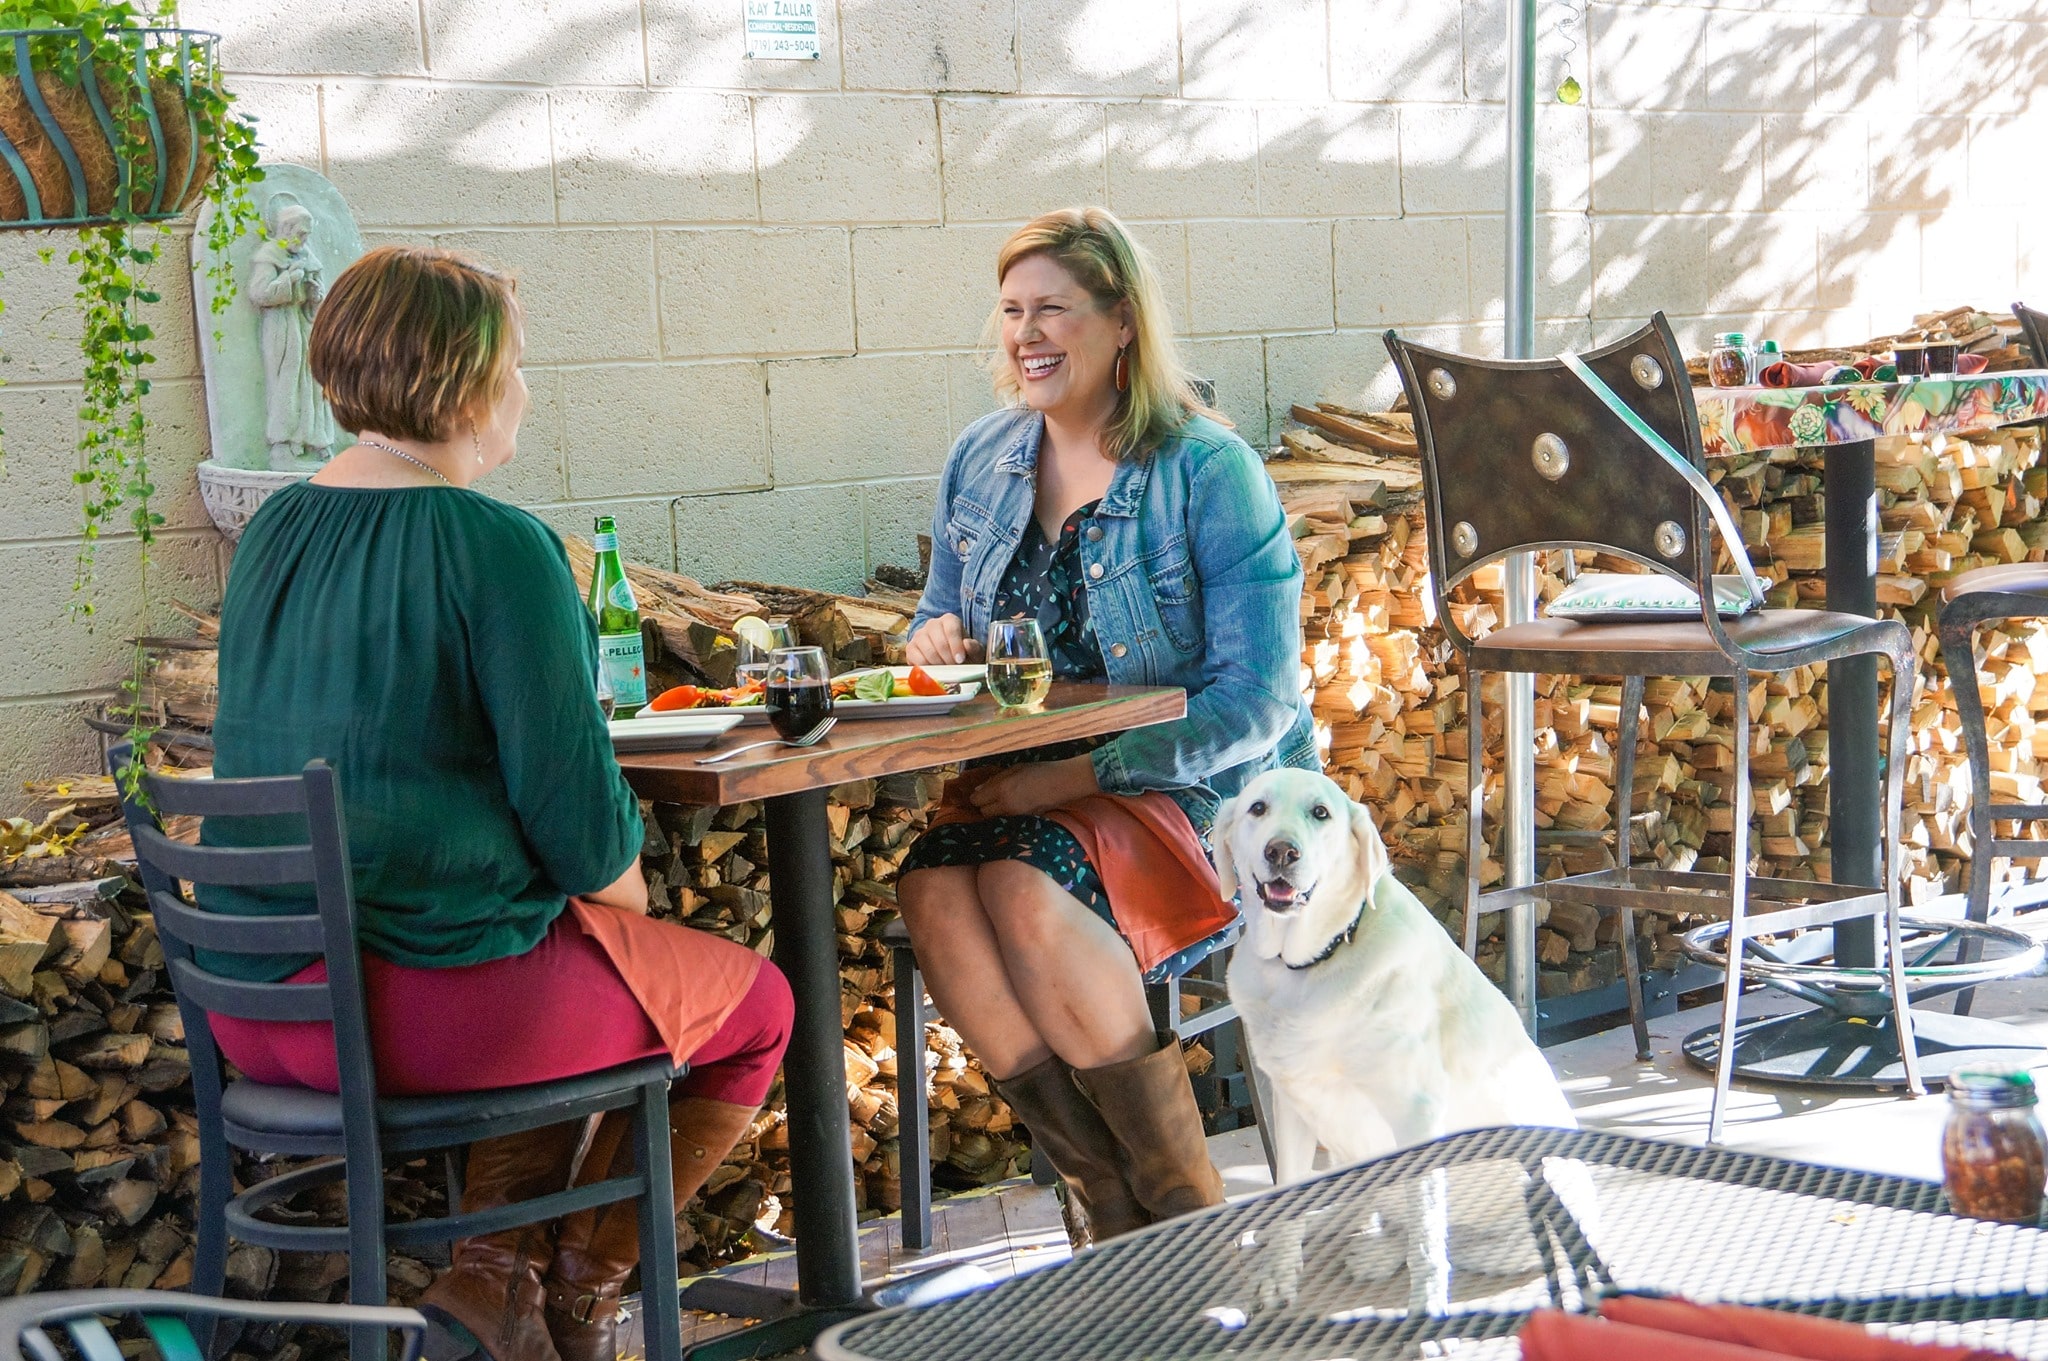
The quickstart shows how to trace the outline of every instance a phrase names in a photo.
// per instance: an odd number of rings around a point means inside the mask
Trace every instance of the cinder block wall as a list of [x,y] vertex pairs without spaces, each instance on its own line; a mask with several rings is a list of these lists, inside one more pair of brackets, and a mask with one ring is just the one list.
[[[813,64],[745,60],[737,0],[183,0],[184,21],[223,33],[226,62],[273,158],[319,167],[342,187],[372,242],[432,240],[489,256],[522,274],[534,404],[519,462],[484,486],[571,531],[612,512],[635,556],[713,578],[753,576],[848,588],[876,562],[910,560],[951,435],[992,403],[972,352],[993,293],[992,254],[1009,227],[1051,205],[1104,201],[1134,224],[1159,265],[1192,358],[1249,440],[1266,442],[1296,399],[1384,399],[1392,390],[1378,331],[1400,325],[1479,351],[1500,345],[1506,0],[824,0],[824,57]],[[1539,87],[1573,73],[1587,94],[1578,108],[1545,101],[1538,116],[1538,345],[1580,345],[1666,308],[1691,340],[1731,325],[1798,343],[1854,340],[1904,324],[1922,304],[2003,306],[2030,288],[2048,294],[2048,181],[2037,170],[2048,108],[2034,93],[2048,62],[2048,9],[2038,0],[1542,0]],[[76,716],[122,674],[128,635],[177,625],[161,607],[145,619],[132,543],[103,545],[96,631],[65,621],[76,544],[75,323],[64,265],[38,264],[34,237],[0,235],[0,420],[8,452],[0,500],[0,809],[12,809],[19,779],[92,760]],[[162,270],[153,449],[166,516],[150,594],[214,604],[227,561],[191,480],[207,440],[182,242]]]

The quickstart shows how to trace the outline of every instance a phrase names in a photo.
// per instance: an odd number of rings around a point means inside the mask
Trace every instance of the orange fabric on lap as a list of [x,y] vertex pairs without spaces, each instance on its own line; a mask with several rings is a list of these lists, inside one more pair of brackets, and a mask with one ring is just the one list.
[[[1219,931],[1236,919],[1235,909],[1223,900],[1214,868],[1181,807],[1163,793],[1150,791],[1137,795],[1094,794],[1053,809],[1044,815],[1074,835],[1101,878],[1119,931],[1131,945],[1141,973]],[[931,827],[982,820],[969,795],[1000,768],[983,767],[964,772],[949,783]]]
[[680,1066],[720,1027],[749,991],[763,959],[749,949],[718,936],[579,898],[570,898],[567,908],[587,935],[596,940],[654,1026],[673,1060]]

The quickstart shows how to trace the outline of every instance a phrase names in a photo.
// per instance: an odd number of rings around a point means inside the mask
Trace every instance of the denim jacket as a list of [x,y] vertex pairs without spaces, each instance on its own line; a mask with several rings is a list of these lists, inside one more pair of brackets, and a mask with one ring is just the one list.
[[[1318,767],[1311,715],[1300,688],[1302,570],[1272,482],[1248,444],[1219,424],[1198,416],[1145,457],[1120,462],[1080,544],[1090,618],[1112,684],[1182,687],[1189,697],[1181,720],[1124,732],[1092,752],[1097,781],[1105,792],[1186,791],[1211,810],[1257,774],[1279,765]],[[948,612],[960,615],[968,638],[985,638],[997,589],[1034,511],[1042,416],[1014,407],[978,419],[958,438],[942,473],[928,582],[912,629]]]

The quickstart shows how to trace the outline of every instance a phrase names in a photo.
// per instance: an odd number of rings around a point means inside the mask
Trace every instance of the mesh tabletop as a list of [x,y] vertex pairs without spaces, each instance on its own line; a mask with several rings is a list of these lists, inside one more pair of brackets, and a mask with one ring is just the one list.
[[1907,1340],[1965,1343],[2048,1359],[2048,1241],[2039,1227],[1996,1224],[1952,1216],[1936,1183],[1600,1133],[1527,1128],[1473,1131],[1156,1227],[976,1294],[857,1318],[822,1338],[816,1354],[839,1361],[1072,1361],[1153,1358],[1515,1358],[1513,1335],[1532,1308],[1585,1309],[1599,1293],[1631,1291],[1778,1308],[1881,1326]]

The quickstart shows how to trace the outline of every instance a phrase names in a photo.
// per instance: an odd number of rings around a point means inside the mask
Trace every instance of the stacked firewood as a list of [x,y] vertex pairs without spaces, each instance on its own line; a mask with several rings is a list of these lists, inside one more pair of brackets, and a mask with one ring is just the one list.
[[[893,880],[910,843],[925,825],[940,784],[936,775],[906,775],[839,786],[832,791],[828,812],[834,864],[847,1082],[858,1205],[863,1212],[889,1213],[901,1205],[892,960],[878,936],[895,914]],[[774,945],[765,883],[766,837],[760,804],[719,808],[647,804],[648,843],[643,852],[653,914],[727,937],[767,955]],[[949,1026],[936,1019],[927,1024],[925,1064],[930,1078],[932,1154],[940,1184],[981,1185],[1015,1175],[1024,1149],[985,1075]],[[712,1257],[749,1239],[749,1228],[789,1232],[787,1141],[778,1091],[749,1145],[736,1150],[732,1164],[751,1188],[737,1194],[742,1216],[712,1188],[692,1226]]]
[[[0,820],[0,1105],[0,1293],[91,1286],[177,1287],[191,1278],[191,1212],[200,1153],[182,1025],[163,976],[164,956],[148,917],[78,807],[66,805],[38,821]],[[235,1264],[238,1287],[253,1290],[252,1273],[274,1274],[273,1265],[242,1255]]]
[[[1401,450],[1402,414],[1373,417],[1325,404],[1299,408],[1271,470],[1280,486],[1306,572],[1304,673],[1332,774],[1375,812],[1402,875],[1454,932],[1462,929],[1468,737],[1461,665],[1433,615],[1418,462]],[[1920,661],[1904,817],[1910,900],[1920,902],[1962,888],[1970,846],[1964,824],[1969,774],[1932,624],[1943,582],[1978,565],[2048,559],[2047,480],[2038,432],[2028,427],[1969,437],[1879,441],[1881,611],[1911,624]],[[1730,692],[1695,677],[1648,682],[1633,791],[1632,854],[1638,864],[1725,870],[1732,826]],[[1539,873],[1546,877],[1612,865],[1620,688],[1618,677],[1538,677],[1536,807]],[[1745,697],[1754,726],[1751,765],[1756,857],[1763,872],[1790,879],[1828,877],[1827,685],[1824,667],[1755,680]],[[1817,450],[1715,459],[1709,472],[1734,510],[1775,607],[1823,602],[1822,473]],[[2037,799],[2048,742],[2047,627],[2025,620],[1981,635],[1995,793],[2013,801]],[[1602,986],[1618,976],[1617,926],[1590,912],[1553,908],[1538,943],[1544,996]],[[1502,681],[1487,680],[1485,884],[1500,882]],[[1505,614],[1498,566],[1462,584],[1449,604],[1468,637],[1490,631]],[[1645,957],[1661,968],[1678,962],[1677,921],[1655,916],[1645,923]],[[1542,600],[1562,587],[1563,554],[1548,554],[1538,577]],[[1482,947],[1482,962],[1498,976],[1505,965],[1497,934]],[[1580,552],[1579,569],[1633,570]],[[2006,864],[2000,880],[2017,880],[2023,868]]]

